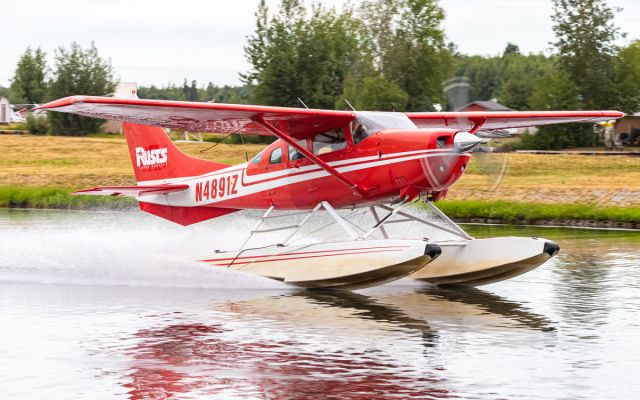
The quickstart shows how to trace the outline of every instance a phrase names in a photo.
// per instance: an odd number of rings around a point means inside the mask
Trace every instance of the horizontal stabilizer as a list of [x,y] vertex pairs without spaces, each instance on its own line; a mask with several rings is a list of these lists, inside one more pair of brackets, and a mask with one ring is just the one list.
[[120,196],[129,196],[136,197],[153,194],[165,194],[183,191],[188,189],[190,185],[184,184],[180,185],[151,185],[129,186],[106,186],[76,191],[72,194],[91,195]]

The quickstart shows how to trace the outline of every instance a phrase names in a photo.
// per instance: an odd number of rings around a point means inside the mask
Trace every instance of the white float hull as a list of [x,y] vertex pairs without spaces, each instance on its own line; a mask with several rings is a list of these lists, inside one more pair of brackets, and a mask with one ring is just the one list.
[[442,254],[426,268],[418,271],[411,275],[410,278],[441,285],[456,285],[477,286],[505,280],[532,270],[542,264],[557,253],[560,248],[554,242],[538,238],[510,237],[497,237],[499,238],[477,239],[467,240],[463,242],[437,243],[442,249]]
[[395,240],[364,240],[303,245],[250,249],[240,252],[219,252],[212,255],[197,258],[197,260],[219,268],[229,268],[279,280],[302,287],[313,288],[355,289],[379,285],[405,277],[423,268],[440,254],[439,246],[419,240]]

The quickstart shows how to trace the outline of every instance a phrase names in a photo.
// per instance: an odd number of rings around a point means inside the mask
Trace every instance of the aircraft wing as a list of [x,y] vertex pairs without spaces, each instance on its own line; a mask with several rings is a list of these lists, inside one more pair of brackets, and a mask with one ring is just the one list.
[[150,194],[165,194],[183,191],[188,189],[190,185],[184,184],[179,185],[150,185],[128,186],[108,186],[98,187],[76,191],[72,194],[93,195],[118,196],[130,196],[137,197]]
[[[229,133],[274,136],[273,131],[265,128],[263,124],[255,121],[264,121],[281,130],[296,139],[306,138],[321,132],[339,128],[355,118],[356,112],[298,108],[212,103],[135,99],[89,96],[72,96],[48,103],[36,108],[76,114],[92,117],[199,132]],[[420,128],[457,128],[474,131],[524,127],[575,122],[595,122],[624,117],[623,113],[616,111],[539,111],[525,112],[512,111],[508,112],[418,112],[405,114]]]
[[593,123],[606,120],[622,118],[624,113],[617,111],[529,111],[523,112],[513,111],[505,112],[427,112],[405,113],[419,128],[457,128],[475,131],[479,129],[488,130],[503,129],[578,122],[589,122]]
[[43,105],[37,108],[76,114],[91,117],[185,130],[195,132],[230,133],[273,136],[274,134],[254,121],[261,119],[283,130],[296,139],[305,138],[317,133],[339,128],[355,118],[355,113],[346,111],[323,110],[313,109],[213,103],[134,99],[90,96],[70,96]]

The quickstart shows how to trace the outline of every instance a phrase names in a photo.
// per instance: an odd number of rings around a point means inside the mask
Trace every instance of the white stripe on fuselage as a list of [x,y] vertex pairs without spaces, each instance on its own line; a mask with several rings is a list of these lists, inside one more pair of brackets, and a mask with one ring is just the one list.
[[[151,180],[138,182],[139,185],[147,185],[187,183],[194,180],[199,180],[220,175],[227,175],[235,171],[246,170],[248,163],[239,164],[201,175],[195,176],[154,180]],[[323,170],[318,165],[312,164],[306,166],[290,168],[272,172],[259,173],[254,175],[249,175],[243,174],[243,182],[249,184],[279,177],[313,171]],[[374,160],[378,160],[404,156],[431,153],[449,153],[449,150],[438,149],[436,150],[423,150],[393,153],[380,156],[376,155],[329,162],[327,164],[333,167],[337,167],[342,165],[358,163]]]
[[[251,176],[246,175],[246,163],[196,177],[180,178],[165,180],[139,182],[145,185],[157,183],[190,183],[190,188],[186,191],[164,195],[144,195],[143,200],[150,203],[167,204],[168,199],[171,205],[180,206],[209,205],[293,184],[329,176],[328,172],[314,165],[297,168],[291,168],[275,172],[259,174]],[[457,157],[461,155],[447,150],[424,150],[417,151],[394,153],[381,156],[370,156],[332,162],[328,164],[337,167],[338,172],[345,173],[424,158],[448,156]],[[196,184],[208,184],[213,179],[220,179],[233,175],[238,176],[236,188],[237,193],[225,195],[214,199],[205,199],[196,203]]]

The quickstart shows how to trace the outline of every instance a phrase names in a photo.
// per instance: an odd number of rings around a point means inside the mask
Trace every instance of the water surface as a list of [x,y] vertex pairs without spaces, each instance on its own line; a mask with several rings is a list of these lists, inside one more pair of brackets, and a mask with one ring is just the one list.
[[138,213],[92,213],[25,211],[0,211],[0,396],[9,399],[57,398],[204,399],[407,398],[540,399],[640,399],[637,372],[640,368],[640,233],[618,231],[486,226],[466,226],[476,237],[506,235],[540,236],[558,241],[562,249],[558,257],[526,275],[481,288],[447,289],[405,281],[356,292],[312,292],[295,289],[278,282],[233,271],[215,269],[186,261],[186,257],[242,239],[253,220],[240,216],[184,228]]

